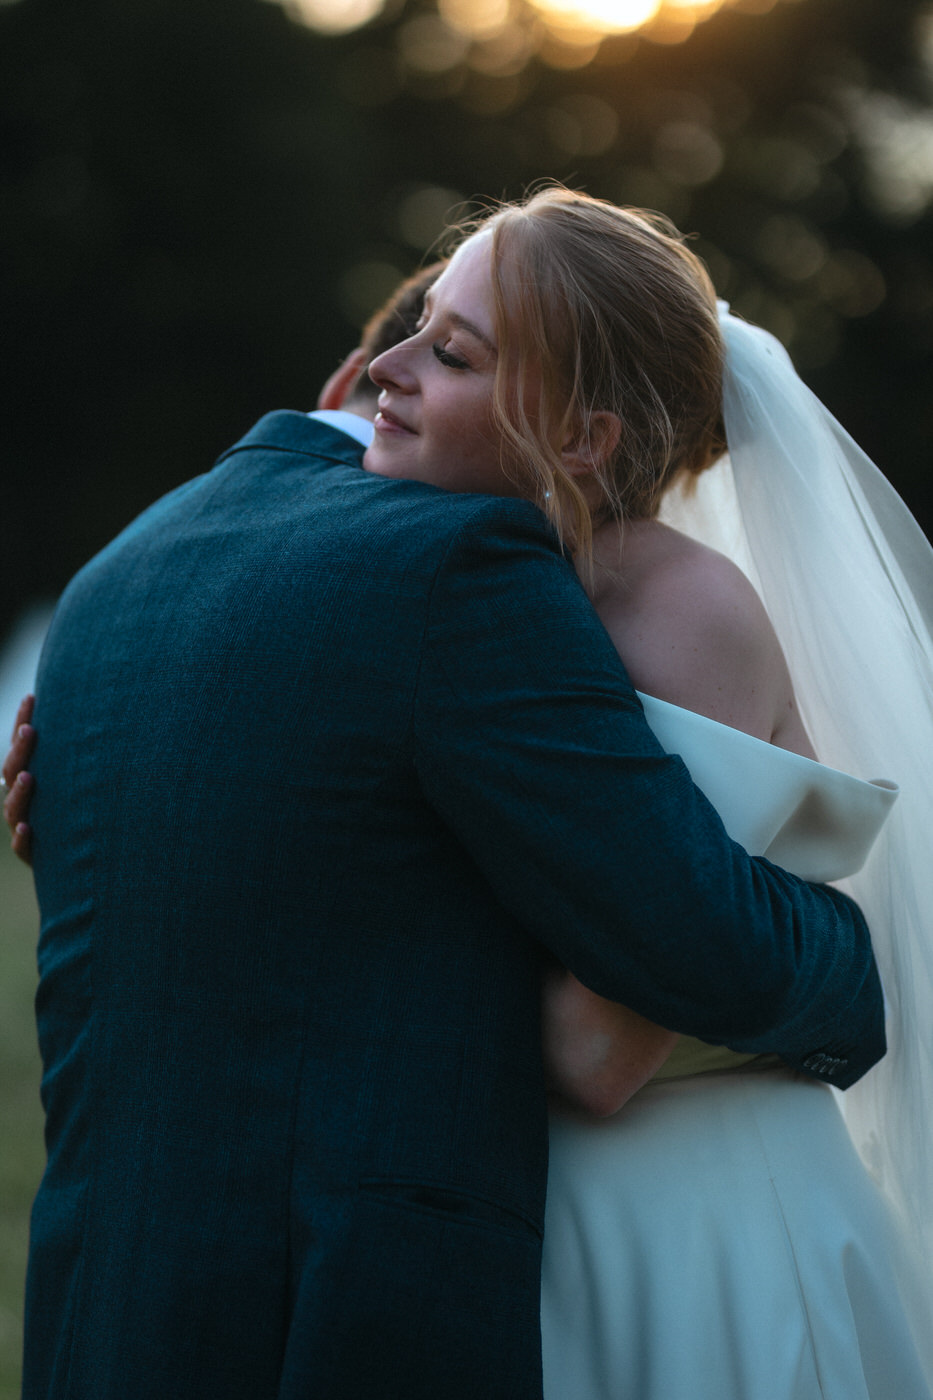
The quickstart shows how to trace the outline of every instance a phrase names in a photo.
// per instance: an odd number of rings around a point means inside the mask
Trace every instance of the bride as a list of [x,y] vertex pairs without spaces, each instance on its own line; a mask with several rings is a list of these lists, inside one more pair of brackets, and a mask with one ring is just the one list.
[[[930,1005],[930,943],[912,899],[920,892],[931,794],[920,778],[913,742],[931,726],[930,629],[933,554],[895,495],[798,379],[778,342],[718,307],[704,268],[665,222],[553,188],[493,214],[458,251],[462,283],[490,312],[496,346],[478,340],[472,311],[431,294],[417,335],[374,360],[369,372],[383,390],[368,470],[410,476],[440,444],[405,437],[426,356],[467,386],[455,440],[460,488],[533,495],[561,535],[666,747],[681,753],[737,840],[814,881],[865,871],[855,886],[877,938],[893,1020],[889,1061],[851,1094],[850,1137],[831,1089],[764,1058],[679,1039],[555,972],[545,991],[546,1052],[556,1089],[603,1120],[554,1103],[541,1305],[546,1400],[924,1400],[933,1371],[927,1315],[932,1174],[928,1146],[931,1059],[914,1006]],[[904,789],[881,843],[865,858],[896,794],[893,777]],[[497,356],[490,401],[482,381],[491,348]]]
[[[545,1400],[929,1400],[933,1364],[928,1337],[933,1167],[928,1147],[933,1060],[928,1031],[933,941],[924,932],[931,792],[921,767],[931,716],[933,554],[899,500],[801,383],[777,342],[718,307],[706,271],[666,222],[555,188],[494,212],[454,254],[455,277],[435,285],[415,336],[374,359],[370,372],[382,391],[368,471],[437,482],[445,461],[457,464],[448,487],[534,498],[558,531],[665,747],[682,754],[736,840],[815,881],[845,876],[870,918],[890,1006],[890,1055],[842,1103],[820,1079],[793,1074],[773,1056],[752,1057],[679,1037],[601,999],[556,967],[545,985],[545,1051],[555,1088],[542,1293]],[[444,397],[443,434],[418,430],[424,393]]]

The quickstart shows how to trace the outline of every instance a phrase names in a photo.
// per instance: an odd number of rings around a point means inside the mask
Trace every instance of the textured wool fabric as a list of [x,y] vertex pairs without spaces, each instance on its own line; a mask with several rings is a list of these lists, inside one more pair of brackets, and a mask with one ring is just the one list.
[[539,1272],[546,1161],[546,1117],[539,1047],[538,976],[544,946],[597,988],[676,1028],[748,1050],[776,1049],[796,1063],[819,1051],[839,1083],[864,1071],[883,1051],[881,1001],[864,922],[844,896],[803,885],[731,844],[711,807],[652,737],[621,665],[541,514],[527,502],[457,495],[365,474],[356,443],[297,412],[265,417],[214,469],[157,503],[86,567],[62,597],[38,676],[34,854],[42,917],[38,1009],[49,1161],[34,1209],[27,1285],[25,1400],[390,1400],[532,1400],[540,1395]]

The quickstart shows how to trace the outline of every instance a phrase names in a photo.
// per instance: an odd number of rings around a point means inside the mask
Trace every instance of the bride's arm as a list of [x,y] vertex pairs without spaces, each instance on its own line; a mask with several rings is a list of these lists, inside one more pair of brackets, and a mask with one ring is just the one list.
[[669,1056],[679,1036],[659,1026],[629,1008],[606,1000],[588,989],[569,972],[557,966],[546,974],[543,989],[544,1058],[549,1088],[561,1098],[599,1117],[612,1115],[655,1074]]

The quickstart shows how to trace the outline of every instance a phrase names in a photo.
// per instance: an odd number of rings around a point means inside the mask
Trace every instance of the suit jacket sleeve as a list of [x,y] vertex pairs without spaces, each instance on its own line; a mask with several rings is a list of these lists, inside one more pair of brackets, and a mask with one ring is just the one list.
[[846,1088],[884,1054],[882,995],[865,922],[854,903],[835,890],[805,883],[735,844],[679,759],[664,753],[649,729],[622,664],[571,570],[542,529],[539,514],[523,504],[487,501],[457,533],[435,578],[414,713],[415,759],[424,791],[518,921],[590,987],[670,1028],[747,1052],[776,1051],[793,1065]]

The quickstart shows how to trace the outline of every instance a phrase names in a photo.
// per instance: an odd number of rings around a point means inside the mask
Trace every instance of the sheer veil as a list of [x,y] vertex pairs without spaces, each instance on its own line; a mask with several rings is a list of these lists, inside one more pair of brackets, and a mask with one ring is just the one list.
[[860,903],[869,921],[888,1003],[888,1056],[840,1100],[850,1133],[866,1165],[893,1207],[929,1270],[933,1252],[933,698],[933,549],[892,487],[797,375],[783,346],[767,333],[736,318],[720,303],[720,318],[727,349],[723,407],[729,452],[690,489],[670,492],[661,518],[731,556],[758,587],[787,657],[802,715],[821,761],[859,777],[891,779],[900,785],[900,797],[863,870],[842,884]]

